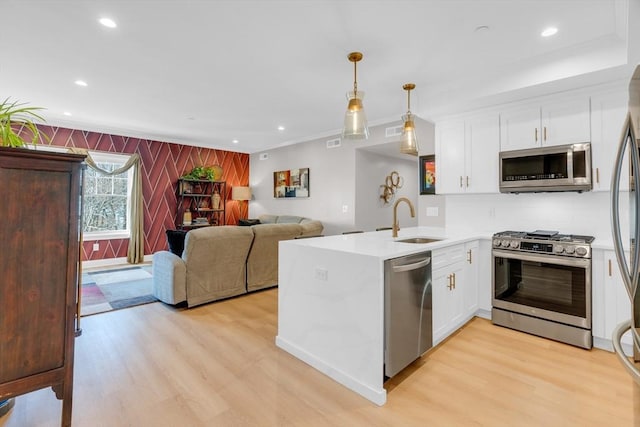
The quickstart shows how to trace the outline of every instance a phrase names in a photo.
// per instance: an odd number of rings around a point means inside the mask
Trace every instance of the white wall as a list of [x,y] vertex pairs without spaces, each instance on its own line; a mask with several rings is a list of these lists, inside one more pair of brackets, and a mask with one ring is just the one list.
[[[392,212],[388,209],[373,210],[366,208],[377,202],[378,188],[390,171],[402,169],[405,181],[402,195],[410,196],[415,205],[418,193],[418,161],[415,157],[415,171],[410,171],[409,162],[386,156],[379,155],[373,163],[369,162],[376,156],[359,149],[388,144],[397,144],[398,136],[386,138],[385,128],[401,125],[399,121],[370,127],[370,136],[368,140],[343,140],[341,146],[336,148],[327,148],[326,141],[340,137],[335,135],[250,155],[250,184],[254,198],[249,204],[249,218],[255,218],[264,213],[299,215],[323,221],[325,235],[338,234],[344,231],[359,230],[370,231],[378,227],[392,225]],[[310,168],[310,197],[303,199],[284,198],[278,199],[273,198],[273,172],[306,167]],[[434,125],[417,118],[416,125],[421,154],[434,154],[433,134]],[[408,206],[398,207],[401,214],[401,226],[417,225],[417,220],[410,220]],[[260,154],[268,154],[267,160],[260,160]],[[423,134],[426,146],[422,145]]]
[[[364,231],[372,231],[379,227],[388,227],[392,226],[393,205],[400,197],[407,197],[417,209],[419,191],[418,160],[416,156],[406,160],[381,155],[360,149],[356,151],[356,185],[357,189],[355,203],[355,228]],[[380,185],[384,185],[386,177],[393,171],[397,171],[403,182],[402,187],[396,190],[394,199],[388,204],[384,205],[379,197]],[[418,226],[417,210],[416,208],[416,217],[412,218],[410,214],[410,208],[402,202],[397,208],[398,220],[401,227]]]
[[[565,234],[591,235],[601,241],[611,241],[610,192],[587,192],[583,193],[567,192],[553,193],[463,195],[446,195],[447,212],[446,217],[446,226],[457,230],[482,231],[493,232],[509,230],[522,231],[532,231],[538,229],[555,230]],[[622,235],[627,237],[628,223],[628,193],[622,193],[620,197]]]

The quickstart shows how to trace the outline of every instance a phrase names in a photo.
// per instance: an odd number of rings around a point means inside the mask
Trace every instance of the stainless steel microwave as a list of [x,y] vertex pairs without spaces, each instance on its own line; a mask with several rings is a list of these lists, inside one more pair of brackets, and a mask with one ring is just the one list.
[[500,191],[514,193],[525,192],[588,191],[592,189],[591,143],[575,144],[500,152]]

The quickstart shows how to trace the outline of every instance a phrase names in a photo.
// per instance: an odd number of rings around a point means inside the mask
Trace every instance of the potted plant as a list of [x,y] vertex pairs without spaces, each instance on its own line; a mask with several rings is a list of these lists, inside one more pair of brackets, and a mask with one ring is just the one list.
[[[36,144],[44,139],[49,141],[49,137],[38,129],[35,120],[45,121],[36,111],[44,109],[40,107],[29,107],[24,103],[20,103],[7,98],[0,103],[0,146],[7,147],[24,147],[28,144]],[[31,141],[25,139],[25,133],[31,135]]]
[[182,176],[181,178],[186,179],[199,180],[203,180],[216,181],[216,172],[214,167],[210,166],[195,166],[189,173]]

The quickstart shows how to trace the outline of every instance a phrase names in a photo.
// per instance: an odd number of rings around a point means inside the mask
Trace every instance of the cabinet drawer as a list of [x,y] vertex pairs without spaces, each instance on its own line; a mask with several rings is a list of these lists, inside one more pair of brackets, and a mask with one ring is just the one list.
[[465,259],[465,248],[463,244],[439,249],[432,251],[432,271],[455,263]]

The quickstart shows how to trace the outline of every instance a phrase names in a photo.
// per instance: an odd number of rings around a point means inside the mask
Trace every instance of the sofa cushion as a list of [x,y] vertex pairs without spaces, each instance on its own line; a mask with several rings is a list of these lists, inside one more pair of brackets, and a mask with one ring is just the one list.
[[169,251],[178,256],[181,257],[184,249],[184,243],[185,239],[186,231],[178,230],[166,230],[167,240],[168,241]]
[[276,223],[276,221],[278,217],[277,215],[263,214],[264,215],[260,215],[258,219],[259,219],[260,223],[263,224]]
[[309,218],[304,218],[300,223],[302,230],[302,236],[314,236],[321,235],[323,230],[323,225],[321,221],[308,219]]
[[296,223],[294,224],[300,223],[303,218],[303,217],[298,216],[286,215],[281,215],[277,217],[276,222],[276,223],[280,224],[291,223]]

